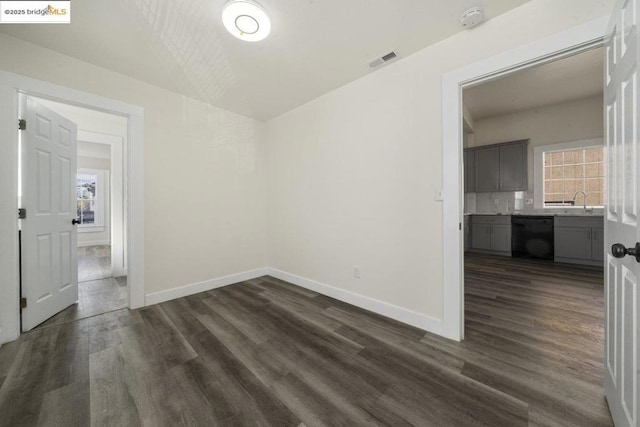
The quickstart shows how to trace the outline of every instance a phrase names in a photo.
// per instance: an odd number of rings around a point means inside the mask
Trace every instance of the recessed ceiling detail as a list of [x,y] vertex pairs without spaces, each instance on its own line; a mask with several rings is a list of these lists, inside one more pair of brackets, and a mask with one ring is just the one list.
[[229,33],[242,40],[252,42],[260,41],[266,38],[269,34],[271,30],[271,24],[269,16],[263,8],[257,2],[250,0],[230,0],[224,7],[222,14],[222,20],[225,27]]

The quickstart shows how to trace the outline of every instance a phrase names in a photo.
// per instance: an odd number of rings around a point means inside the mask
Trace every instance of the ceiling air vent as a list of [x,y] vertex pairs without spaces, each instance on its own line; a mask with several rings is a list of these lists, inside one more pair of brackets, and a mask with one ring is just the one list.
[[369,63],[370,68],[375,68],[379,66],[392,61],[397,58],[397,54],[396,53],[392,51],[376,59]]

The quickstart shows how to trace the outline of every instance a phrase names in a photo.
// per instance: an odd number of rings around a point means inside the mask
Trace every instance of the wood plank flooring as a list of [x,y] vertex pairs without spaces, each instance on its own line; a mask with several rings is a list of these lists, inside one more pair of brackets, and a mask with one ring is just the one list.
[[97,245],[93,246],[78,247],[77,251],[78,267],[78,281],[82,282],[107,278],[111,276],[111,247],[108,245]]
[[128,295],[127,276],[115,278],[111,277],[103,279],[80,282],[78,285],[78,302],[74,304],[37,326],[37,328],[41,328],[78,320],[121,309],[127,307]]
[[41,328],[94,316],[127,307],[128,299],[127,276],[111,278],[111,258],[110,246],[106,245],[78,247],[78,302],[69,307],[41,324],[36,328]]
[[466,341],[453,342],[269,277],[257,279],[138,310],[122,310],[34,331],[0,348],[0,426],[52,425],[137,426],[217,425],[236,426],[354,426],[358,425],[419,426],[610,426],[611,421],[602,391],[602,273],[572,267],[473,255],[466,259]]

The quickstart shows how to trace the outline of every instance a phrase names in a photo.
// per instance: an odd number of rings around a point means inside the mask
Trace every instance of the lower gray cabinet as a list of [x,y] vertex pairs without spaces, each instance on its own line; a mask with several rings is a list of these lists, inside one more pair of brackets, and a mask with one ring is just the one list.
[[472,243],[471,247],[474,249],[491,250],[491,225],[489,224],[472,223]]
[[560,262],[590,265],[602,265],[604,257],[604,221],[602,217],[556,217],[555,221],[554,236],[555,253],[554,256],[556,262]]
[[511,216],[472,215],[471,220],[471,249],[509,256],[511,255]]
[[468,215],[464,215],[464,252],[468,251],[471,247],[471,224],[470,219]]
[[506,252],[511,252],[511,225],[498,225],[496,224],[491,226],[491,250]]
[[586,260],[590,260],[592,257],[591,228],[563,227],[556,227],[554,234],[555,241],[555,245],[554,249],[556,258],[568,258]]
[[592,254],[591,259],[595,261],[604,262],[604,229],[592,228]]

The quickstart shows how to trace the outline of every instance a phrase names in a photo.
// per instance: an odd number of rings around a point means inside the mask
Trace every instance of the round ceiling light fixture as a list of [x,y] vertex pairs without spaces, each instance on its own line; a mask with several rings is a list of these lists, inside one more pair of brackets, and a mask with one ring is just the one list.
[[222,14],[222,20],[225,27],[232,35],[242,40],[254,42],[262,40],[268,36],[271,30],[271,23],[268,15],[264,8],[256,2],[252,0],[230,0],[224,7]]

